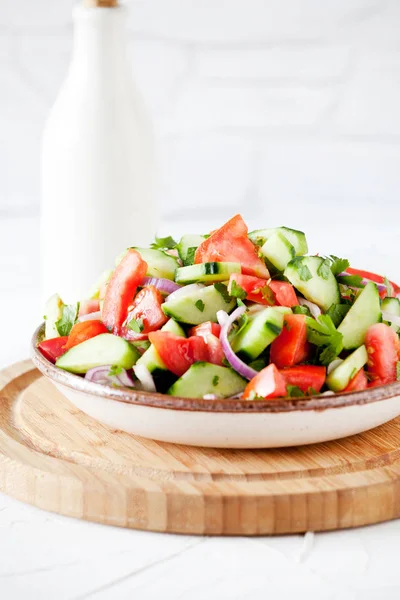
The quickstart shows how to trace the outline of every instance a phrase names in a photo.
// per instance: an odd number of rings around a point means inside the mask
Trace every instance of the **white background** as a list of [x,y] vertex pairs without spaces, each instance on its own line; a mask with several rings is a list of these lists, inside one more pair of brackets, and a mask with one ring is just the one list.
[[[307,230],[312,251],[349,256],[354,266],[364,266],[398,278],[400,154],[400,0],[129,0],[129,49],[136,78],[151,111],[157,132],[162,170],[161,207],[164,232],[205,231],[240,210],[253,228],[284,224]],[[395,523],[349,532],[319,535],[299,563],[304,540],[299,536],[254,540],[207,539],[157,535],[103,528],[44,514],[0,496],[0,598],[69,599],[78,598],[191,598],[303,598],[301,589],[309,600],[396,600],[400,597],[398,559],[400,524]],[[43,125],[65,73],[71,51],[71,0],[3,0],[0,4],[0,291],[2,315],[1,365],[27,356],[30,333],[41,317],[38,294],[39,144]],[[68,243],[68,234],[60,225],[60,243]]]

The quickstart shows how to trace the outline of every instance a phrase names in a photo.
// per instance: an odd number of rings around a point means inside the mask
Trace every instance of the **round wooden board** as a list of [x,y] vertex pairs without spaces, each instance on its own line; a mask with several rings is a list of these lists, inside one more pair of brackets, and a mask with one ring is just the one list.
[[0,408],[0,489],[17,499],[60,514],[102,523],[147,530],[193,534],[252,535],[327,530],[358,526],[396,518],[400,515],[400,418],[359,436],[319,445],[269,450],[237,450],[203,449],[156,442],[109,429],[81,412],[67,401],[27,360],[0,372],[1,399]]

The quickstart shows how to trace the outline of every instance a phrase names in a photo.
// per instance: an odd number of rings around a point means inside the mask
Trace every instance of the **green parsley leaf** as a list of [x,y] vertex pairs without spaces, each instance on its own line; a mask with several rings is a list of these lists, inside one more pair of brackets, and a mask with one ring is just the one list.
[[397,381],[400,381],[400,362],[399,360],[396,364],[396,377]]
[[275,305],[275,301],[276,299],[275,294],[271,288],[267,285],[261,289],[262,296],[267,303],[271,306]]
[[47,316],[45,315],[43,315],[43,320],[47,320]]
[[385,275],[384,280],[384,285],[386,286],[387,292],[387,297],[394,297],[393,288],[391,284],[387,277]]
[[287,397],[292,397],[290,398],[297,397],[304,397],[304,393],[303,392],[298,386],[292,385],[287,385],[286,388],[287,393]]
[[222,283],[214,283],[214,286],[216,290],[220,293],[223,298],[225,303],[228,304],[231,302],[231,298],[226,285]]
[[71,330],[77,319],[79,311],[79,307],[80,303],[78,302],[75,304],[68,305],[62,304],[62,313],[61,317],[55,324],[58,332],[60,336],[68,336]]
[[303,264],[303,261],[304,257],[294,257],[296,258],[292,259],[291,264],[292,265],[296,268],[298,274],[301,281],[307,281],[313,278],[310,270],[307,265]]
[[350,305],[346,304],[332,304],[327,311],[326,314],[330,316],[335,326],[337,328],[346,315],[350,308]]
[[306,392],[308,396],[318,395],[318,393],[314,388],[310,386],[307,390],[307,392]]
[[219,378],[220,379],[218,375],[216,375],[213,377],[212,384],[215,388],[218,384],[219,382]]
[[329,258],[325,258],[324,260],[318,268],[317,273],[322,279],[327,280],[331,272],[331,262]]
[[173,249],[177,246],[177,242],[170,236],[169,236],[162,238],[156,236],[155,238],[155,242],[151,244],[150,248],[155,249]]
[[343,337],[341,333],[337,331],[335,326],[330,316],[326,314],[318,316],[318,320],[308,317],[306,318],[307,332],[307,339],[314,345],[324,347],[319,357],[321,363],[327,365],[343,351]]
[[111,366],[108,376],[113,377],[111,376],[116,376],[122,373],[123,372],[123,368],[122,367],[117,365],[112,365],[114,366]]
[[190,266],[194,264],[194,259],[197,248],[198,247],[189,247],[186,254],[186,258],[184,259],[183,264],[185,266]]
[[344,276],[338,276],[337,279],[340,284],[343,284],[347,286],[360,288],[365,287],[363,283],[362,282],[362,277],[358,275],[348,275]]
[[249,367],[250,367],[259,372],[260,371],[264,368],[266,367],[267,360],[265,359],[267,358],[258,358],[249,363]]
[[132,317],[128,323],[128,328],[137,333],[141,333],[143,331],[144,327],[143,319],[139,318],[137,319],[133,318]]
[[230,292],[229,293],[231,297],[235,297],[243,300],[247,297],[247,293],[246,292],[241,286],[237,284],[235,280],[232,280]]
[[195,303],[196,308],[203,313],[205,306],[204,302],[200,299],[198,299]]
[[294,314],[302,314],[306,315],[310,317],[312,316],[310,311],[308,307],[307,306],[297,305],[296,306],[292,307],[292,310]]
[[330,259],[331,263],[330,267],[333,274],[336,276],[340,273],[346,271],[346,269],[350,266],[350,262],[346,259],[339,258],[334,255],[330,255],[328,258]]

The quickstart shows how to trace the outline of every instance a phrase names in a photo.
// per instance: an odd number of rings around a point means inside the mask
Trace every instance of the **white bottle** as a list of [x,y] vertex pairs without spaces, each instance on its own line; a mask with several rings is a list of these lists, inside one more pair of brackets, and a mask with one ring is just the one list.
[[65,81],[45,127],[42,148],[41,262],[41,290],[43,300],[57,291],[66,303],[81,299],[102,271],[113,266],[114,258],[128,246],[148,244],[157,227],[156,208],[153,201],[155,173],[153,154],[153,133],[139,93],[134,85],[125,45],[125,8],[118,6],[111,8],[104,7],[105,1],[99,0],[102,6],[89,7],[79,6],[74,9],[74,44],[72,61]]

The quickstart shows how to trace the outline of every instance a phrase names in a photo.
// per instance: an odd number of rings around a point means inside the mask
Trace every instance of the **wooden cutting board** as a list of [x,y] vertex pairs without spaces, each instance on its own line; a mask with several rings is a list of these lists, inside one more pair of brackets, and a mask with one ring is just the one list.
[[0,489],[11,496],[49,511],[100,523],[147,530],[196,534],[258,535],[327,530],[358,526],[396,518],[400,515],[400,418],[364,434],[331,443],[293,448],[266,450],[237,450],[203,449],[156,442],[113,430],[96,422],[73,406],[35,369],[30,361],[23,361],[0,372]]

